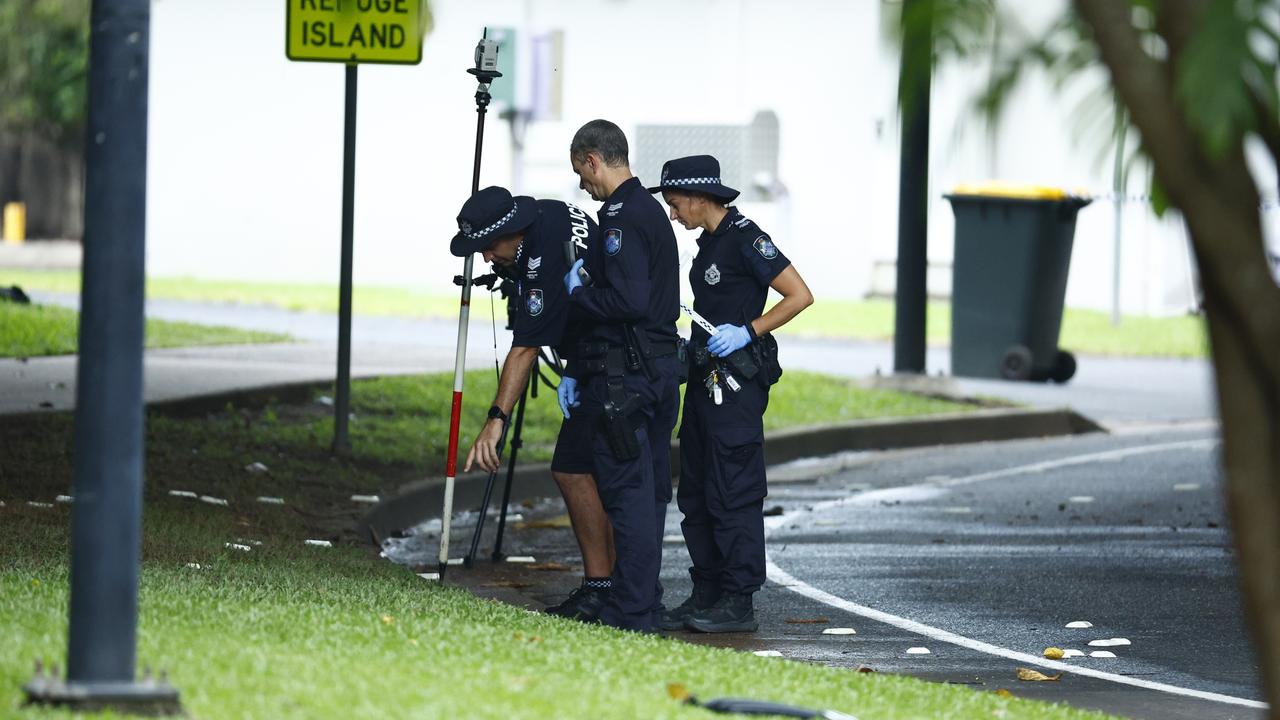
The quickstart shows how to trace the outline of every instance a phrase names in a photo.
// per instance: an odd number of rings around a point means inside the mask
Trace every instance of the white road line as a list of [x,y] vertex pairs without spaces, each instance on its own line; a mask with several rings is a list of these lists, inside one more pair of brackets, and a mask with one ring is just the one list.
[[[939,641],[1027,664],[1166,693],[1258,709],[1269,709],[1268,703],[1232,696],[1170,685],[1047,659],[980,641],[849,601],[826,592],[797,579],[778,566],[771,557],[766,556],[766,567],[768,579],[791,591],[831,607]],[[817,504],[809,511],[793,511],[779,517],[769,518],[771,529],[793,522],[802,514],[832,507],[877,503],[891,497],[903,499],[926,499],[935,495],[926,490],[948,487],[1096,462],[1116,461],[1137,455],[1176,450],[1210,448],[1219,442],[1215,439],[1209,439],[1142,446],[1076,456],[901,488],[890,488]]]

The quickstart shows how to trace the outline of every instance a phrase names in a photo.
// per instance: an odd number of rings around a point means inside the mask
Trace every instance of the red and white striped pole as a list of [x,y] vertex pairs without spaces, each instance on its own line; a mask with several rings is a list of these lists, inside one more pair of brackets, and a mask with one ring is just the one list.
[[[448,557],[454,489],[457,472],[457,455],[462,403],[474,254],[470,254],[464,262],[455,362],[454,387],[451,410],[450,433],[447,455],[445,486],[442,513],[442,527],[439,554],[439,577],[443,580],[448,561]],[[468,69],[468,73],[475,75],[479,82],[475,97],[478,114],[471,194],[478,193],[485,118],[491,98],[489,90],[491,82],[502,74],[497,71],[497,42],[487,39],[487,27],[475,51],[475,68]]]

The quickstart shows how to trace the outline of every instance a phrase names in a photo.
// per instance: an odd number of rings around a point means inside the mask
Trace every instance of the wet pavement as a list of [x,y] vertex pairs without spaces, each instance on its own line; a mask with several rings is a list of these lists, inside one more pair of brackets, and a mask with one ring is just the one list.
[[[1244,622],[1217,468],[1217,439],[1212,429],[1183,429],[1151,434],[1093,436],[850,455],[771,468],[771,494],[765,505],[783,510],[769,522],[770,582],[756,595],[760,632],[715,636],[675,633],[684,640],[751,651],[773,650],[789,659],[890,672],[1106,711],[1134,718],[1260,718],[1260,688]],[[577,584],[581,568],[570,530],[514,524],[505,541],[508,553],[533,555],[538,564],[490,563],[485,553],[474,569],[450,568],[446,581],[532,609],[559,600]],[[687,554],[679,537],[679,513],[671,507],[662,570],[669,605],[688,594]],[[1036,665],[1046,647],[1112,652],[1116,658],[1072,658],[1060,682],[1018,682],[1016,668],[1033,667],[1051,675],[1059,669]],[[518,509],[526,523],[557,516],[564,511],[556,500]],[[437,539],[428,532],[419,538],[422,557],[433,565]],[[1128,644],[1099,648],[1087,642],[1123,638]],[[826,635],[823,629],[852,627],[856,635]],[[1091,629],[1067,629],[1072,621],[1089,621]],[[466,516],[457,537],[471,539]],[[924,646],[929,654],[907,653]]]

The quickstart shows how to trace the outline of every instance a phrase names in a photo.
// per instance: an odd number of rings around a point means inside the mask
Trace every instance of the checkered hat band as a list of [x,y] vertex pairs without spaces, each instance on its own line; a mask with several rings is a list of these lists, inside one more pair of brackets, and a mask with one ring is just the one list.
[[476,239],[486,235],[497,229],[513,218],[517,211],[517,207],[514,203],[512,209],[499,220],[487,227],[473,233],[464,233],[469,239]]
[[716,185],[721,184],[721,177],[696,177],[694,178],[684,178],[666,179],[661,182],[663,186],[700,185]]

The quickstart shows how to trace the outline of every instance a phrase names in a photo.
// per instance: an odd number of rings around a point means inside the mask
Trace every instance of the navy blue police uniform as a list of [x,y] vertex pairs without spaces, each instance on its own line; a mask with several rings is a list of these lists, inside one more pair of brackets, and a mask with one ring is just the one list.
[[[707,363],[691,370],[680,430],[680,477],[678,505],[683,514],[682,528],[693,565],[690,572],[695,582],[718,586],[721,593],[749,594],[759,589],[765,580],[762,503],[767,493],[763,447],[763,420],[771,378],[765,362],[757,359],[757,372],[751,379],[725,361],[708,359]],[[701,234],[689,277],[694,296],[694,310],[716,327],[726,323],[746,326],[762,315],[770,283],[791,264],[762,229],[732,207],[714,232]],[[704,347],[710,335],[695,323],[690,340],[691,347]],[[721,403],[716,405],[714,388],[708,388],[707,376],[715,369]],[[751,345],[762,346],[758,338]]]
[[[596,221],[575,205],[553,200],[537,200],[538,217],[526,232],[516,263],[518,275],[517,289],[520,300],[512,328],[512,347],[553,347],[562,359],[571,364],[579,342],[585,335],[587,319],[584,312],[569,302],[562,280],[570,267],[563,249],[566,242],[577,242],[582,253],[597,244],[599,233]],[[589,450],[594,427],[584,411],[562,420],[550,468],[557,473],[591,474],[593,463]]]
[[616,555],[611,592],[599,620],[616,627],[650,632],[658,628],[662,594],[659,576],[666,508],[671,499],[669,446],[679,407],[676,318],[679,312],[679,259],[674,233],[661,206],[634,177],[621,184],[603,204],[597,216],[602,235],[584,263],[594,281],[574,292],[569,303],[585,312],[593,325],[568,373],[580,380],[580,411],[592,419],[596,431],[591,444],[597,488],[612,526]]
[[[721,359],[706,351],[709,332],[695,322],[689,342],[689,374],[680,428],[680,479],[676,501],[683,515],[682,530],[692,563],[690,573],[696,589],[690,601],[707,607],[719,597],[750,596],[765,582],[763,500],[767,493],[763,447],[763,416],[767,407],[769,388],[781,374],[772,336],[755,337],[750,322],[762,315],[771,283],[791,263],[762,229],[731,205],[715,230],[702,232],[688,278],[694,295],[693,309],[714,328],[726,324],[744,326],[751,335],[751,343]],[[666,163],[661,184],[650,192],[672,191],[701,192],[727,204],[739,194],[721,184],[718,162],[710,156],[694,156]]]
[[[552,347],[569,365],[580,340],[584,337],[588,320],[582,310],[570,304],[562,280],[569,267],[564,247],[567,242],[576,243],[579,254],[598,244],[599,231],[595,220],[575,205],[555,200],[535,200],[526,196],[511,197],[506,190],[495,186],[479,191],[465,206],[459,222],[464,228],[455,239],[451,248],[455,255],[465,255],[487,247],[495,238],[523,230],[524,237],[517,251],[514,268],[506,273],[515,284],[516,313],[512,321],[512,347]],[[583,412],[562,421],[552,460],[552,471],[588,475],[594,469],[589,447],[594,428]]]

